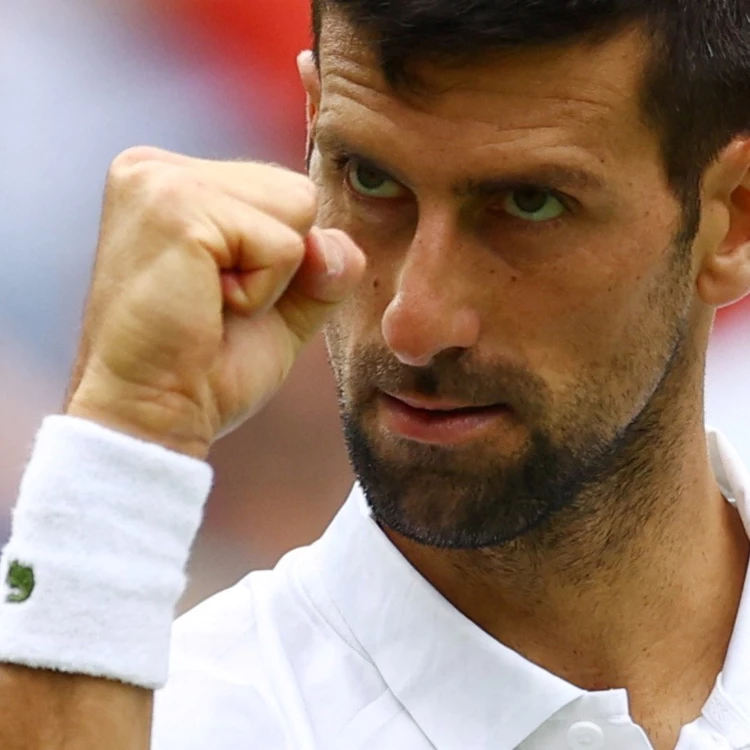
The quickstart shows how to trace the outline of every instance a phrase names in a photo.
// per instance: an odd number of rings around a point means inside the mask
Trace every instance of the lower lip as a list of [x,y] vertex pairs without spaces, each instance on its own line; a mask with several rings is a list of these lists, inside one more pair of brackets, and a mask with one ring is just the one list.
[[434,445],[458,445],[480,438],[501,420],[507,417],[510,412],[509,408],[504,406],[489,407],[481,410],[465,412],[459,411],[440,411],[414,408],[399,400],[383,394],[380,403],[384,422],[389,431],[412,441]]

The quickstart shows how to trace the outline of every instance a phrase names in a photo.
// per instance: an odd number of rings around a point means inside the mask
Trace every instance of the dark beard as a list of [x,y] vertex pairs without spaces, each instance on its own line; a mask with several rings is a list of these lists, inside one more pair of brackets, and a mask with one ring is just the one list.
[[344,432],[352,465],[375,517],[379,523],[411,539],[433,547],[468,549],[503,545],[530,531],[567,505],[578,493],[586,475],[582,465],[570,451],[556,448],[550,440],[539,434],[534,435],[526,455],[512,464],[489,471],[451,468],[451,461],[447,451],[437,446],[420,446],[418,460],[410,460],[409,448],[399,463],[377,455],[357,420],[350,414],[343,414]]
[[[659,462],[675,456],[681,421],[679,407],[695,356],[688,343],[690,292],[688,283],[692,242],[697,224],[689,218],[700,213],[686,211],[672,247],[669,273],[664,285],[656,289],[648,312],[662,317],[666,328],[663,347],[648,371],[631,370],[631,386],[641,382],[641,397],[625,423],[617,424],[605,401],[596,405],[591,398],[603,384],[589,383],[566,405],[567,422],[556,430],[548,428],[550,400],[544,383],[531,373],[500,365],[489,369],[472,367],[461,355],[440,354],[429,368],[417,369],[401,365],[375,351],[355,358],[350,380],[393,392],[405,391],[430,396],[445,396],[464,403],[505,403],[513,406],[526,428],[527,438],[525,448],[500,462],[487,455],[487,446],[478,446],[479,461],[457,460],[451,449],[403,441],[391,456],[381,455],[364,429],[368,397],[359,403],[346,403],[339,374],[341,416],[350,460],[377,522],[401,535],[428,546],[455,549],[501,548],[526,537],[534,548],[551,548],[566,543],[569,531],[583,528],[577,522],[606,517],[610,530],[619,526],[620,536],[628,534],[651,513],[652,498],[640,498],[641,505],[634,508],[632,498],[640,495],[637,488],[650,487]],[[619,366],[626,371],[631,364],[626,359]],[[612,545],[619,534],[606,534]]]
[[[624,507],[618,496],[598,490],[615,477],[624,497],[636,487],[649,485],[655,455],[666,456],[674,446],[666,445],[663,415],[668,404],[675,402],[675,389],[681,387],[687,349],[683,319],[674,332],[661,373],[633,420],[608,434],[601,430],[602,420],[594,420],[601,432],[576,424],[566,437],[555,440],[543,429],[531,430],[524,450],[501,463],[489,461],[472,466],[472,461],[457,462],[450,449],[402,441],[396,458],[379,455],[363,429],[360,411],[342,408],[341,414],[350,460],[377,522],[399,534],[427,546],[454,549],[500,548],[534,533],[538,536],[533,546],[552,547],[564,542],[564,528],[571,529],[589,517],[605,515],[615,524],[620,517],[622,530],[646,520],[648,508]],[[423,372],[411,382],[425,384],[429,379]]]
[[379,523],[402,535],[429,546],[457,549],[472,549],[503,546],[547,523],[562,510],[571,507],[588,486],[598,483],[611,468],[614,455],[620,451],[622,439],[618,437],[610,442],[594,441],[581,450],[557,445],[540,433],[533,434],[524,456],[505,466],[477,471],[453,469],[447,451],[435,446],[421,446],[421,460],[393,462],[376,455],[356,419],[344,413],[343,425],[351,462],[375,517]]

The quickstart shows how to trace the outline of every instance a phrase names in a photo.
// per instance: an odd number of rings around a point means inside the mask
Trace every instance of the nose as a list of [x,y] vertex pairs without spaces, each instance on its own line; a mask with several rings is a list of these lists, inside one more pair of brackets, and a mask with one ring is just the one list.
[[385,342],[400,362],[409,366],[422,367],[429,365],[435,357],[446,350],[471,348],[476,344],[480,333],[480,316],[477,303],[480,296],[478,272],[470,267],[470,261],[465,257],[455,232],[445,225],[421,222],[403,259],[396,281],[395,293],[382,318],[381,329]]

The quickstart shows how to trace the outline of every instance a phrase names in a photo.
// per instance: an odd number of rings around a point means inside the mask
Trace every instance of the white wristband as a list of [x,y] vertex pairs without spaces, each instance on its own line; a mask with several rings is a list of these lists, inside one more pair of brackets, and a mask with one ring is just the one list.
[[208,464],[74,417],[48,416],[38,434],[13,517],[13,532],[0,562],[0,661],[34,667],[108,678],[153,689],[166,683],[171,625],[175,607],[185,585],[185,567],[212,482],[212,471]]

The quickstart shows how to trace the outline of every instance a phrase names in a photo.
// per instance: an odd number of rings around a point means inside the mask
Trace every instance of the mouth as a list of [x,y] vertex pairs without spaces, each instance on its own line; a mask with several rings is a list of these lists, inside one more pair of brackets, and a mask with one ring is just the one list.
[[498,425],[499,422],[508,420],[513,410],[505,404],[477,405],[391,394],[381,392],[379,399],[380,414],[385,427],[392,433],[408,440],[425,444],[450,446],[464,444],[481,438]]

